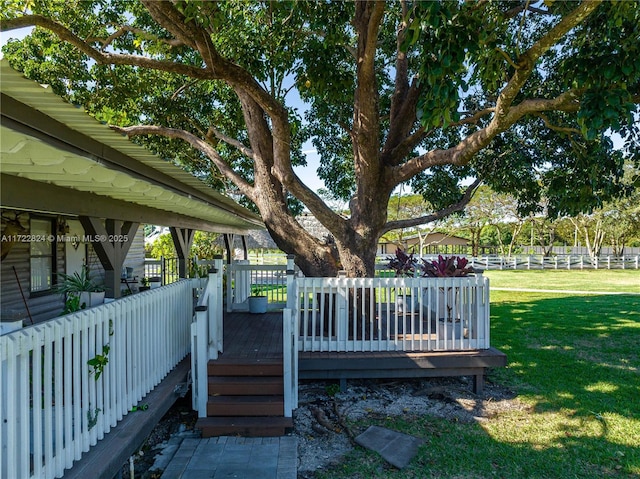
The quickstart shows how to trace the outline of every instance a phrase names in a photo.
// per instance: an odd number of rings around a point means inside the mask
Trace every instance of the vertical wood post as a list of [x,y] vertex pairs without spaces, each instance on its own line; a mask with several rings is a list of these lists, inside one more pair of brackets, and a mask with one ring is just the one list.
[[105,288],[107,297],[120,298],[121,273],[123,264],[139,225],[138,223],[126,222],[107,218],[103,224],[101,219],[92,217],[80,216],[79,219],[86,233],[94,238],[92,245],[105,271]]
[[178,273],[180,278],[187,278],[187,263],[190,251],[194,238],[195,230],[187,228],[170,227],[170,232],[176,251],[178,258]]

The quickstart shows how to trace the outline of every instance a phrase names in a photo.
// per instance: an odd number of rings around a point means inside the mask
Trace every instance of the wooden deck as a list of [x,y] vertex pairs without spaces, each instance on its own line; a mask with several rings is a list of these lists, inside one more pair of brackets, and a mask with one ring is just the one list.
[[[364,378],[402,378],[460,376],[474,376],[474,393],[482,393],[484,375],[486,368],[507,366],[506,354],[494,348],[486,350],[460,351],[444,351],[420,353],[395,351],[389,352],[366,352],[348,353],[326,352],[299,352],[299,379],[339,379],[343,388],[347,379]],[[227,313],[224,318],[224,353],[220,357],[220,361],[226,363],[245,362],[249,359],[264,362],[282,359],[282,313],[272,312],[261,315],[252,315],[248,313]]]
[[224,351],[219,357],[220,363],[242,363],[252,360],[266,361],[271,360],[282,360],[283,354],[282,312],[270,312],[263,314],[251,314],[247,312],[235,312],[224,314],[224,335],[223,339]]

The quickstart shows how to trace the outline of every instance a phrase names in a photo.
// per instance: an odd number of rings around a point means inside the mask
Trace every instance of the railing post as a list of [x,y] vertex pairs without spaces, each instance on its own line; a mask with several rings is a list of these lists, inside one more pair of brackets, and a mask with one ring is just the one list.
[[285,308],[283,311],[283,371],[284,393],[284,416],[289,418],[292,417],[293,404],[293,387],[294,389],[292,369],[294,366],[292,359],[292,327],[291,323],[292,317],[292,313],[291,309]]
[[218,345],[220,341],[219,333],[218,316],[219,300],[217,296],[218,290],[216,286],[217,280],[217,269],[213,269],[209,271],[205,294],[209,295],[207,303],[208,307],[207,311],[208,335],[207,341],[208,353],[208,359],[216,360],[218,357]]
[[197,394],[197,405],[198,417],[207,417],[208,383],[207,366],[208,361],[207,352],[208,348],[207,344],[208,336],[206,329],[207,323],[207,306],[196,306],[196,349],[195,354],[197,354],[195,375],[194,382],[194,388]]
[[217,336],[218,340],[217,349],[221,354],[224,350],[223,337],[224,301],[223,296],[223,288],[224,268],[222,255],[215,255],[214,258],[215,282],[214,287],[215,291],[213,307],[216,315],[216,320]]
[[287,298],[286,307],[293,310],[297,311],[297,291],[295,287],[295,273],[294,269],[290,269],[288,268],[286,272],[286,286]]

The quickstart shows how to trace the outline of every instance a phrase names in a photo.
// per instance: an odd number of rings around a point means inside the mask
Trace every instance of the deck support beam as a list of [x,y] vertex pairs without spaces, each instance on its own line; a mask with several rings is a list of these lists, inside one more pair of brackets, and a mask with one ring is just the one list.
[[122,267],[140,223],[108,219],[103,222],[100,218],[80,216],[79,219],[86,233],[95,240],[91,243],[105,271],[105,283],[106,297],[113,298],[120,298],[120,288]]
[[225,233],[224,236],[225,247],[227,255],[227,264],[231,264],[234,258],[233,251],[236,236],[240,236],[241,238],[243,254],[243,259],[248,261],[248,250],[247,246],[246,235],[240,235]]
[[170,232],[178,257],[178,272],[180,278],[187,278],[187,263],[190,251],[194,238],[195,230],[187,228],[170,227]]

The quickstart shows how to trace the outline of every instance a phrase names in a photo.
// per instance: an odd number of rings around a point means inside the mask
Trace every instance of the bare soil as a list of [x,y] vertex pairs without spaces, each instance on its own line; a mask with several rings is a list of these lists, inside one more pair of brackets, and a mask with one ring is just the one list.
[[367,419],[379,419],[391,416],[425,416],[440,417],[462,422],[484,421],[504,411],[528,407],[518,401],[514,392],[504,387],[487,382],[482,396],[473,395],[471,378],[443,378],[388,380],[349,380],[346,392],[341,392],[335,383],[327,382],[304,383],[300,385],[299,407],[294,413],[294,433],[298,438],[298,479],[313,479],[317,471],[341,462],[346,454],[354,448],[353,438],[365,430],[352,426],[357,420],[367,424]]

